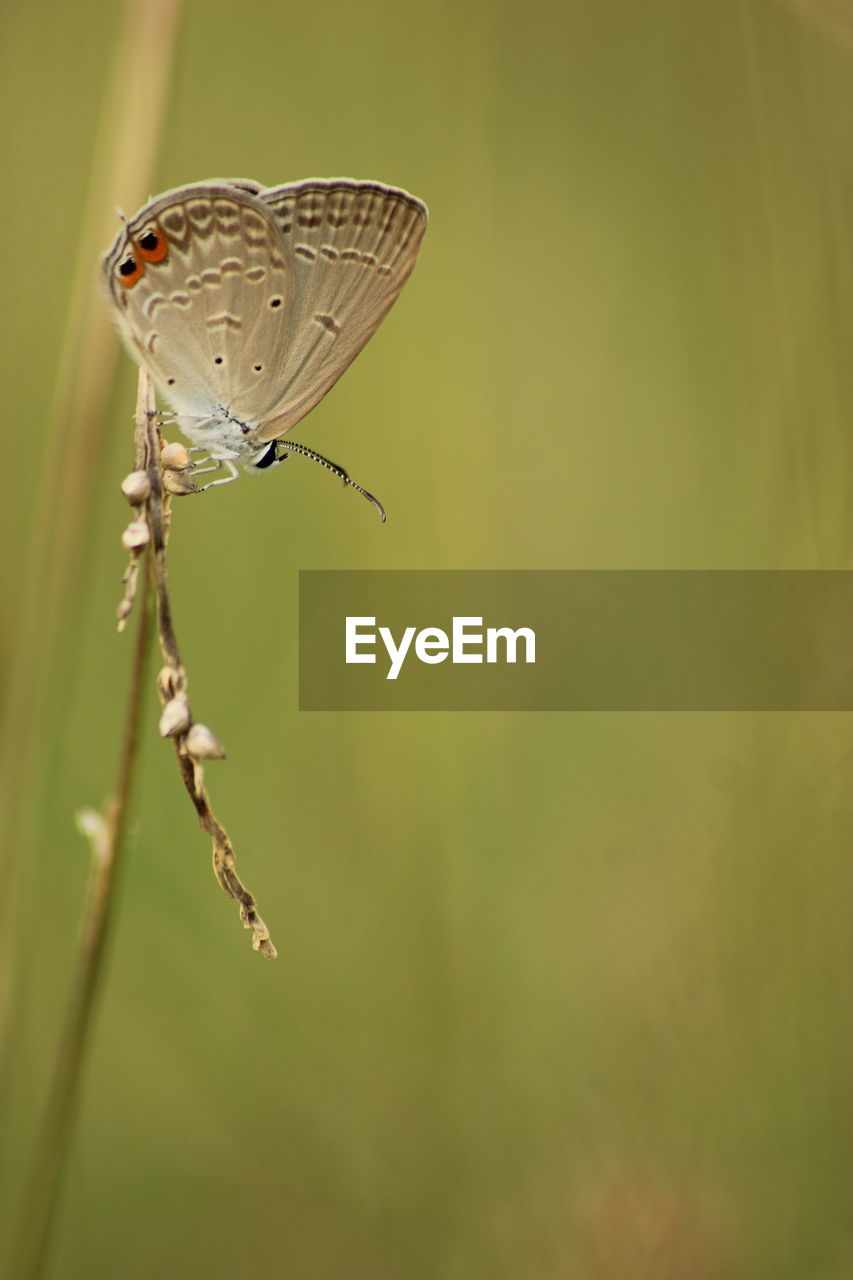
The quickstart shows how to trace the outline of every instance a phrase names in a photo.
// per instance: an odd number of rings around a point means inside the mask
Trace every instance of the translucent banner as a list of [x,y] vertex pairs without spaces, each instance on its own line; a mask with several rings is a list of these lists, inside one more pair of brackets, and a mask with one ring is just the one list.
[[841,571],[304,571],[300,573],[300,623],[299,697],[301,710],[710,710],[853,710],[853,572]]

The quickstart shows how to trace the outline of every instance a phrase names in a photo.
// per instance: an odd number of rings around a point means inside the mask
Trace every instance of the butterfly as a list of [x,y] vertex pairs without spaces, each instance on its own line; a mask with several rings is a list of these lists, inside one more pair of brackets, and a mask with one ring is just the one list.
[[292,451],[322,463],[382,509],[378,501],[351,481],[344,470],[309,448],[281,438],[321,400],[365,345],[399,295],[416,262],[428,221],[426,205],[405,191],[370,181],[311,179],[270,189],[248,180],[216,180],[178,187],[152,199],[125,223],[101,263],[108,304],[131,356],[148,371],[173,412],[172,420],[189,439],[206,453],[211,465],[195,468],[193,474],[224,469],[228,474],[213,485],[237,479],[237,462],[255,472],[274,466]]

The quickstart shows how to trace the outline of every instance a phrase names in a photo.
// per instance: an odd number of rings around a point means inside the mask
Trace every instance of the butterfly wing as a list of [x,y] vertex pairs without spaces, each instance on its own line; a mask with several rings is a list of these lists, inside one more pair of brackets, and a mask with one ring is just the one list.
[[314,407],[364,346],[398,296],[414,266],[428,219],[425,205],[404,191],[370,182],[315,179],[267,190],[248,180],[208,182],[175,189],[147,203],[123,228],[103,262],[104,283],[121,333],[132,356],[147,369],[175,410],[197,426],[206,419],[228,420],[244,431],[246,451],[282,435]]
[[177,412],[195,418],[226,414],[254,427],[278,401],[277,372],[287,336],[295,282],[273,211],[257,197],[252,183],[201,183],[169,191],[146,205],[124,226],[103,262],[104,282],[120,331],[132,356],[147,369]]
[[280,345],[276,380],[278,399],[252,436],[262,443],[280,437],[316,405],[362,349],[400,293],[415,264],[429,217],[424,204],[404,191],[370,182],[313,179],[256,193],[275,218],[293,286],[286,318],[286,340]]

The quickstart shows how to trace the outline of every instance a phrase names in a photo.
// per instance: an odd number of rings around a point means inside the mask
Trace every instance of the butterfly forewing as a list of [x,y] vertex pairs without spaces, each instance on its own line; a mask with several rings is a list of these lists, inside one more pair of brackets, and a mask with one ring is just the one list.
[[372,183],[343,180],[312,180],[260,192],[259,197],[275,214],[294,283],[292,305],[287,315],[288,340],[281,350],[277,378],[279,399],[268,420],[258,428],[257,439],[270,440],[286,432],[320,400],[368,341],[398,296],[414,266],[427,223],[426,206],[404,191]]

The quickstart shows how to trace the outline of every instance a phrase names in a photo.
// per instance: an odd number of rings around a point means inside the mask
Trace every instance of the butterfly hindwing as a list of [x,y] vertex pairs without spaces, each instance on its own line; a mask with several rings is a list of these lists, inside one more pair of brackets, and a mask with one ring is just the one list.
[[[291,303],[293,283],[275,221],[266,206],[250,193],[227,185],[201,184],[167,193],[143,208],[120,235],[105,262],[105,276],[123,337],[136,359],[147,366],[164,394],[178,412],[203,416],[225,407],[237,417],[275,402],[275,361],[269,349],[277,350],[286,339],[286,315]],[[143,273],[127,288],[118,269],[128,257],[140,264]],[[162,258],[145,262],[145,243],[163,237]]]

